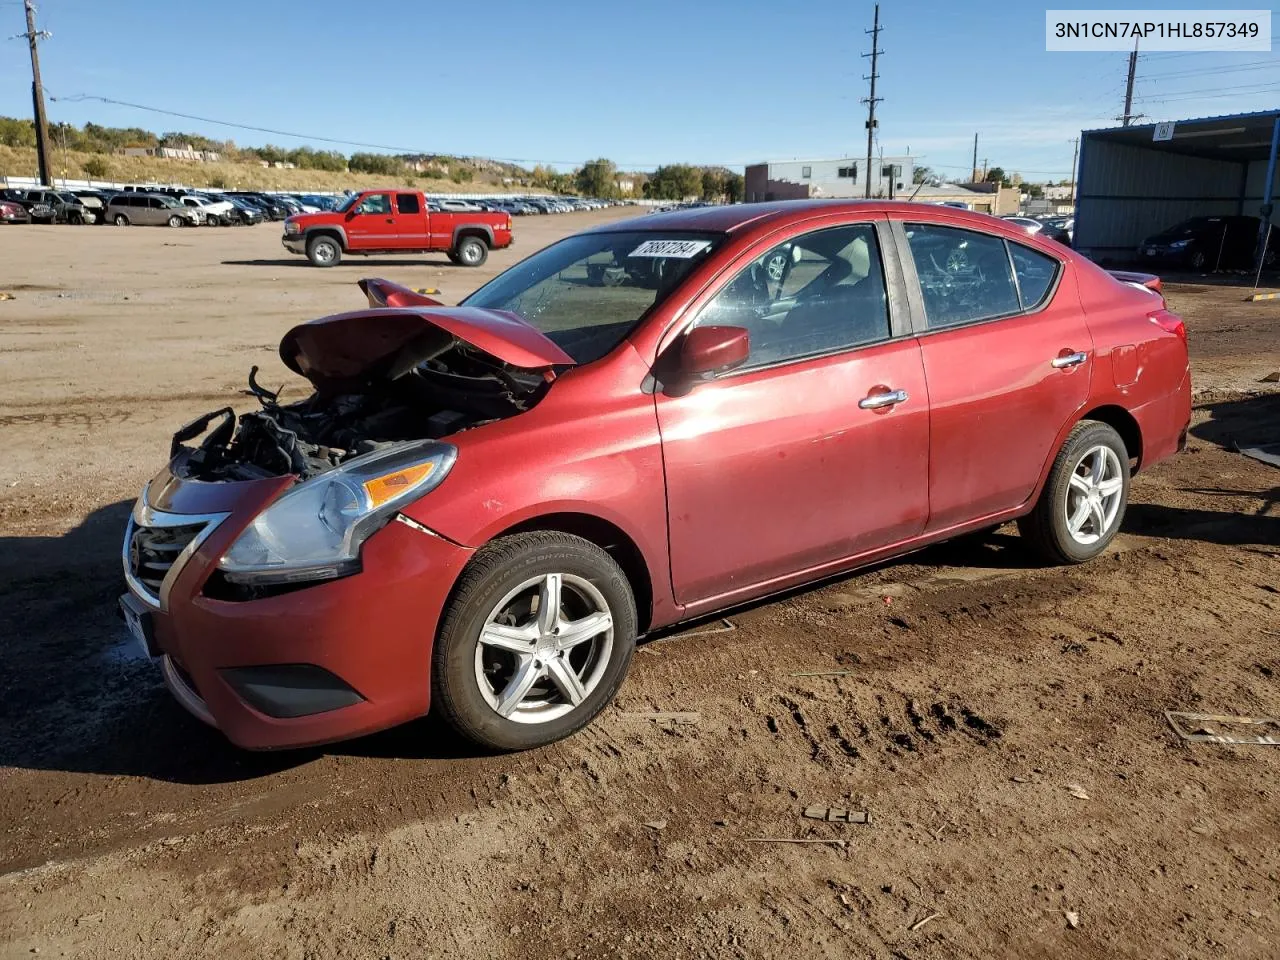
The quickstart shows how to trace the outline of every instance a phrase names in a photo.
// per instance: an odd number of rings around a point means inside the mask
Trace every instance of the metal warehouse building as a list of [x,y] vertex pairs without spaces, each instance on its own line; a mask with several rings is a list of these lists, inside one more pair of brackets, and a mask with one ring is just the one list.
[[[1280,110],[1086,131],[1082,132],[1074,246],[1096,261],[1120,261],[1131,258],[1144,238],[1193,216],[1240,215],[1271,217],[1277,154],[1280,143]],[[1280,242],[1279,230],[1271,237],[1271,244]]]

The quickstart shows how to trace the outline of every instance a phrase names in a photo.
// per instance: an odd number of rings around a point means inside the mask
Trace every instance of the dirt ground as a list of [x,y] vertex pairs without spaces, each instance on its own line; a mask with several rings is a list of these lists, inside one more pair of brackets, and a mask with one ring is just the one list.
[[[1188,319],[1198,393],[1191,451],[1138,477],[1123,535],[1102,559],[1072,570],[1035,567],[1009,527],[980,541],[941,547],[731,615],[732,631],[707,623],[646,643],[617,704],[575,739],[518,756],[476,756],[431,720],[331,748],[267,755],[242,753],[183,712],[164,691],[151,664],[136,659],[116,618],[119,537],[131,502],[182,421],[240,396],[250,363],[263,366],[263,382],[295,385],[273,352],[292,323],[359,305],[358,276],[440,287],[450,301],[549,240],[617,212],[520,219],[516,247],[472,271],[438,258],[359,260],[321,271],[281,251],[278,226],[223,230],[2,228],[0,236],[0,331],[0,957],[521,958],[874,957],[878,958],[1193,957],[1259,958],[1280,956],[1280,749],[1182,744],[1165,724],[1165,709],[1280,717],[1280,472],[1231,451],[1232,441],[1280,440],[1280,392],[1257,381],[1280,366],[1280,302],[1245,304],[1239,287],[1172,285],[1171,304]],[[871,811],[870,825],[825,824],[799,816],[809,803]],[[662,726],[630,713],[696,710],[697,723]],[[844,845],[752,842],[760,838],[842,840]]]

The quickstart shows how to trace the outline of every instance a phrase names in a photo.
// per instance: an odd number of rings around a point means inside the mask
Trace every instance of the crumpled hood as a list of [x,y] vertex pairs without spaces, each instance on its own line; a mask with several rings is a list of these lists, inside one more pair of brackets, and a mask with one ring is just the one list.
[[[561,365],[572,365],[576,362],[552,341],[512,312],[466,307],[424,306],[380,306],[313,320],[292,328],[282,339],[279,352],[284,365],[310,380],[318,389],[341,388],[385,376],[397,376],[430,357],[443,352],[456,341],[465,342],[514,367],[535,370]],[[384,281],[363,281],[371,302],[418,302],[432,305],[436,301]],[[399,296],[375,298],[369,288],[377,284],[379,293],[398,292]]]

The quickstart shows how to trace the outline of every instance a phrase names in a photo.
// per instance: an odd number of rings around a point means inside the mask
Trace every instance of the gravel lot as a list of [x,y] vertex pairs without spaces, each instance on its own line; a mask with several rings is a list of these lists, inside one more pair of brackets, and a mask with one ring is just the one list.
[[[1191,451],[1137,478],[1125,530],[1105,557],[1070,571],[1032,566],[1011,527],[732,614],[732,633],[704,624],[645,644],[617,705],[573,740],[519,756],[476,756],[430,720],[329,749],[266,755],[240,753],[173,704],[150,665],[135,659],[116,618],[119,536],[133,496],[162,460],[177,424],[240,396],[250,364],[303,395],[274,353],[280,335],[296,321],[361,305],[354,280],[367,274],[440,289],[450,302],[552,239],[625,210],[518,219],[516,247],[469,271],[439,257],[355,259],[322,271],[281,250],[278,225],[239,229],[1,228],[0,301],[0,727],[0,957],[518,958],[655,957],[1273,957],[1280,953],[1280,749],[1181,744],[1165,725],[1164,709],[1280,717],[1280,472],[1231,452],[1231,440],[1280,439],[1280,393],[1258,379],[1280,367],[1280,303],[1244,304],[1240,288],[1189,283],[1170,286],[1171,305],[1188,319],[1198,395]],[[871,811],[871,825],[831,824],[800,818],[809,803]],[[699,722],[664,727],[628,713],[696,710]],[[753,843],[752,838],[843,839],[845,845]]]

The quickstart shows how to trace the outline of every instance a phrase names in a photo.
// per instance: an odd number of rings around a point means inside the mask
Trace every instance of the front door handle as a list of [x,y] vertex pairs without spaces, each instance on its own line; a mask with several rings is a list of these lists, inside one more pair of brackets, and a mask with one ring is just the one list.
[[890,391],[872,394],[859,401],[859,407],[863,409],[877,409],[892,406],[904,402],[908,399],[908,393],[903,390]]
[[1068,355],[1061,355],[1054,358],[1051,362],[1052,366],[1059,369],[1072,367],[1084,363],[1087,359],[1087,353],[1083,352],[1076,352]]

